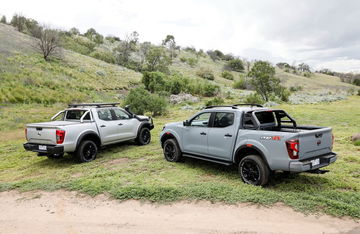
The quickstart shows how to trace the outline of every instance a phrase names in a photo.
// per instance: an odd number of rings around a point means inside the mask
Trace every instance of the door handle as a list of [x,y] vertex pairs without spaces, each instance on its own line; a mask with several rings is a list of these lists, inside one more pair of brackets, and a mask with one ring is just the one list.
[[102,125],[99,127],[103,127],[101,128],[106,127],[106,125]]
[[205,132],[201,132],[200,135],[206,135],[206,133]]
[[232,137],[232,135],[228,133],[223,136],[227,137]]
[[120,123],[117,125],[121,126],[124,124]]

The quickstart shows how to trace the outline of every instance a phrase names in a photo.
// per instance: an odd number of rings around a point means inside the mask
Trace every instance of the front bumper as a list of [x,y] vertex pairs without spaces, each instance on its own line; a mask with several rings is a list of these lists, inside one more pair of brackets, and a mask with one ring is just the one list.
[[[64,146],[52,145],[41,144],[33,143],[27,143],[23,144],[25,150],[29,151],[36,152],[44,154],[60,154],[64,153]],[[40,150],[39,148],[40,144],[42,146],[46,146],[46,150]]]
[[[292,172],[303,172],[311,170],[315,170],[329,165],[330,164],[335,162],[337,158],[337,154],[333,152],[323,155],[321,155],[311,158],[303,160],[292,162],[290,162],[289,167],[289,171]],[[317,165],[314,165],[313,167],[311,160],[315,160],[313,159],[319,159],[320,161],[321,162]]]

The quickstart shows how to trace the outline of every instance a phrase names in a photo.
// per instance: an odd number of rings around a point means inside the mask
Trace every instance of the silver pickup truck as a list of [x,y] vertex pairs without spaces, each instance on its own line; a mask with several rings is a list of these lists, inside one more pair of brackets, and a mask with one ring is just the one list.
[[230,106],[209,106],[185,121],[166,124],[160,134],[160,140],[166,160],[173,162],[180,161],[185,157],[189,157],[229,165],[234,164],[238,165],[240,176],[245,183],[256,185],[265,185],[273,171],[296,172],[325,172],[318,169],[336,161],[337,157],[336,153],[332,152],[333,140],[332,129],[328,127],[298,126],[295,120],[283,110],[269,109],[256,104],[239,104]]
[[35,123],[27,124],[25,131],[26,138],[28,142],[23,145],[26,150],[37,152],[39,156],[45,155],[51,158],[61,157],[65,153],[74,153],[77,158],[80,162],[87,162],[95,160],[99,147],[124,141],[135,140],[138,144],[143,145],[150,144],[151,136],[150,130],[154,128],[153,122],[150,117],[134,115],[127,106],[123,109],[116,106],[120,103],[85,103],[83,104],[70,104],[68,109],[61,111],[52,117],[50,122]]

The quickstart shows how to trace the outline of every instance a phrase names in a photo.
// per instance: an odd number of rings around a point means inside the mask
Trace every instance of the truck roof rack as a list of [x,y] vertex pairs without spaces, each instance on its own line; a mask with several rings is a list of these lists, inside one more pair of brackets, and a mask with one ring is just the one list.
[[212,106],[207,106],[203,109],[208,109],[220,107],[231,107],[233,109],[238,109],[236,106],[232,105],[210,105]]
[[76,104],[69,104],[68,107],[74,107],[89,106],[103,107],[110,106],[116,106],[120,104],[121,103],[80,103]]
[[242,103],[240,104],[235,104],[232,106],[249,106],[254,107],[252,106],[260,107],[264,107],[262,105],[258,104],[250,104]]

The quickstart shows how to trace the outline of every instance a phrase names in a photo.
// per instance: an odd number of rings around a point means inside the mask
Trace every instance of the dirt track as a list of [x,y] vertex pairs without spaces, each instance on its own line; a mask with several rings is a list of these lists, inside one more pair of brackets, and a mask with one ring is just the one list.
[[103,195],[94,198],[72,192],[59,191],[55,192],[35,192],[21,193],[14,191],[0,193],[0,233],[126,233],[308,233],[360,233],[360,223],[350,219],[340,219],[328,216],[306,216],[282,205],[278,205],[268,208],[245,204],[237,205],[212,204],[208,202],[200,202],[194,203],[180,202],[169,205],[157,205],[135,201],[120,202],[110,199]]

